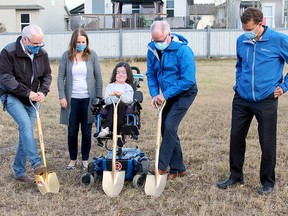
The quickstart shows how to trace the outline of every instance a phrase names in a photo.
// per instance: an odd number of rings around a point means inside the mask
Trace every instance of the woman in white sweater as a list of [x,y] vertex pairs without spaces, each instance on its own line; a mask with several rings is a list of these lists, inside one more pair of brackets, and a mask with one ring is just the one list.
[[64,52],[60,61],[58,72],[58,86],[59,102],[61,107],[60,118],[60,123],[68,125],[68,146],[70,161],[66,169],[69,170],[73,170],[76,165],[78,153],[78,135],[80,127],[82,136],[81,145],[82,165],[83,169],[87,169],[88,165],[89,155],[91,147],[91,129],[94,122],[95,118],[91,110],[92,107],[91,100],[96,97],[102,97],[102,78],[99,60],[95,51],[89,48],[89,40],[86,32],[82,29],[76,29],[72,34],[68,50]]

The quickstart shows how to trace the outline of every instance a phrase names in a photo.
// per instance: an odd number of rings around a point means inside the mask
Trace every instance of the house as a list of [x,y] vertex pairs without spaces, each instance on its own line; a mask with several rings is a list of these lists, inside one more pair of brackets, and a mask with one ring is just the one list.
[[192,23],[192,28],[195,29],[203,29],[207,27],[208,26],[213,26],[215,19],[214,12],[215,14],[215,4],[193,4],[191,8],[190,20]]
[[165,18],[170,24],[172,28],[189,28],[191,7],[194,3],[194,0],[176,0],[165,0],[96,0],[85,0],[85,3],[77,7],[69,12],[73,15],[70,17],[71,21],[71,29],[81,26],[87,29],[86,26],[91,26],[91,22],[98,29],[131,28],[129,29],[144,28],[148,28],[155,19],[160,19]]
[[66,29],[67,23],[68,18],[66,17],[69,12],[65,5],[65,0],[25,0],[27,1],[19,0],[8,1],[6,0],[0,0],[0,21],[5,27],[7,32],[21,32],[23,28],[31,23],[36,24],[40,26],[44,32],[50,32],[63,31]]
[[222,28],[227,26],[227,28],[234,28],[238,29],[242,28],[240,17],[244,10],[248,7],[255,7],[260,8],[263,12],[264,17],[263,22],[264,24],[269,26],[273,28],[280,28],[287,27],[287,14],[288,0],[234,0],[230,0],[228,6],[226,2],[216,6],[216,14],[214,26]]
[[241,22],[239,17],[240,17],[245,8],[250,7],[254,7],[261,8],[263,12],[264,19],[263,21],[264,23],[272,28],[280,28],[284,27],[285,22],[284,21],[284,7],[285,3],[283,2],[286,2],[286,7],[288,1],[280,0],[258,0],[252,1],[242,0],[236,0],[236,9],[237,9],[234,14],[239,15],[236,19],[236,26],[237,28],[241,28]]

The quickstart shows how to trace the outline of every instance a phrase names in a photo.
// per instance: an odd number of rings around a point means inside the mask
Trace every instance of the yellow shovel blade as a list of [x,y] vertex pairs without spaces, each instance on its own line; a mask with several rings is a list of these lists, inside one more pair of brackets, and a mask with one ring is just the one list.
[[35,180],[38,188],[41,194],[44,195],[47,193],[58,193],[59,191],[59,182],[57,176],[55,172],[51,173],[48,173],[50,174],[45,173],[41,175],[35,175]]
[[102,187],[105,193],[110,197],[114,197],[118,196],[122,189],[124,184],[125,176],[125,171],[117,171],[113,172],[109,171],[103,171]]
[[156,175],[147,175],[145,185],[145,189],[144,187],[145,193],[146,195],[150,195],[155,197],[159,197],[162,193],[164,190],[166,183],[168,174],[160,175],[154,174]]

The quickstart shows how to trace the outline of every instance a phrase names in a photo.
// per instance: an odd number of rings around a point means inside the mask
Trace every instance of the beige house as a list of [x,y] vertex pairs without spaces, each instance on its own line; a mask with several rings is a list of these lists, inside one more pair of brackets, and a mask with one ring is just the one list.
[[44,32],[51,32],[62,31],[66,30],[67,26],[67,21],[65,17],[69,13],[65,5],[65,0],[10,0],[0,0],[0,22],[5,25],[7,32],[19,32],[27,25],[31,23],[36,24],[40,26]]

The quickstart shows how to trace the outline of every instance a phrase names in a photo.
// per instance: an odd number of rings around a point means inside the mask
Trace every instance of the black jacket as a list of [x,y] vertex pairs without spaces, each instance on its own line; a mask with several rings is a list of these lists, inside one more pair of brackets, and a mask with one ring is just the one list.
[[[48,55],[46,51],[41,48],[39,52],[34,55],[33,63],[29,56],[24,52],[20,43],[21,36],[17,38],[16,42],[11,43],[4,47],[0,55],[0,96],[6,92],[15,96],[20,100],[26,105],[30,105],[29,98],[29,94],[31,90],[35,92],[42,92],[45,96],[49,92],[50,86],[52,80],[51,71]],[[34,79],[32,79],[34,73]]]

